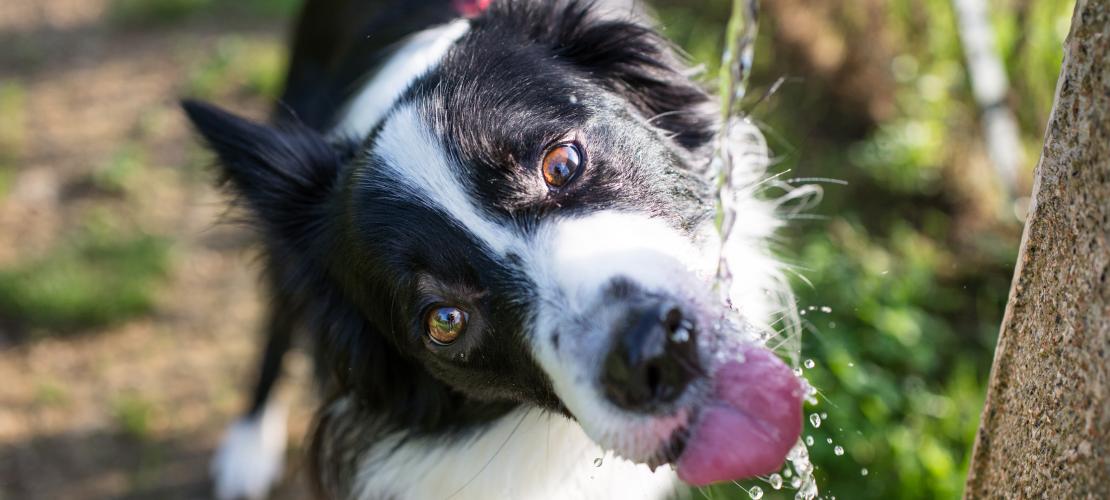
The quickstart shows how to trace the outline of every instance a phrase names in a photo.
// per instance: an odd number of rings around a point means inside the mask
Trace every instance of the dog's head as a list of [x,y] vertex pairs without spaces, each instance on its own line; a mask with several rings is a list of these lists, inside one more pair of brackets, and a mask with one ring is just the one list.
[[251,123],[201,104],[185,104],[188,114],[222,161],[226,174],[264,229],[279,283],[314,323],[320,355],[336,385],[368,402],[428,428],[482,417],[484,405],[532,404],[573,416],[598,444],[636,462],[677,464],[681,478],[696,484],[775,471],[800,432],[800,387],[789,369],[741,329],[721,327],[725,311],[712,287],[717,262],[712,187],[705,174],[715,133],[712,100],[687,77],[665,41],[640,23],[596,18],[587,7],[494,3],[493,11],[473,21],[442,60],[406,89],[367,136],[356,143],[328,138],[298,125],[270,127]]

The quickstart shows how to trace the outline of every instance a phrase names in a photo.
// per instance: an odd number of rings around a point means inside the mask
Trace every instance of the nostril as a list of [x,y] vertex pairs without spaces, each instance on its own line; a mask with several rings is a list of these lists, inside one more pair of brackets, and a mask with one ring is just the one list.
[[667,309],[666,308],[664,313],[660,318],[664,326],[668,333],[672,333],[682,326],[684,318],[681,310],[677,307],[671,307]]
[[614,404],[626,409],[640,411],[652,411],[661,405],[672,402],[684,393],[688,384],[700,374],[696,344],[692,341],[696,332],[694,323],[683,313],[682,309],[668,304],[630,316],[628,322],[620,327],[612,349],[606,358],[603,368],[602,383],[605,393]]
[[647,392],[656,398],[662,396],[661,392],[662,370],[656,363],[653,363],[648,366],[646,373],[646,383],[648,390]]

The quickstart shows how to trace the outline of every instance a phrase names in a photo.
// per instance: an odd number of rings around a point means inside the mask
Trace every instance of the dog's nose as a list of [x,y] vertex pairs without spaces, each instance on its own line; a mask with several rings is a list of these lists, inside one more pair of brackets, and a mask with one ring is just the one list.
[[678,398],[689,383],[699,372],[694,323],[685,317],[681,309],[673,305],[661,304],[629,314],[627,321],[618,327],[613,346],[605,361],[602,377],[602,383],[607,397],[615,404],[624,409],[641,412],[649,412]]

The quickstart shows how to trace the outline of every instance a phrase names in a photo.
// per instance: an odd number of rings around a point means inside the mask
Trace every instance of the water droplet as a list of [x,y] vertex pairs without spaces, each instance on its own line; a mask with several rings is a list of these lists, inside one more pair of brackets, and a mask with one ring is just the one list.
[[757,486],[754,486],[749,489],[748,493],[753,500],[758,500],[762,498],[763,492],[761,488]]
[[593,464],[596,467],[601,467],[603,464],[603,457],[599,457],[594,459]]
[[806,359],[803,364],[806,369],[811,369],[815,367],[815,362],[811,359]]
[[827,438],[826,441],[828,444],[832,444],[833,442],[832,438]]
[[814,440],[812,436],[806,436],[805,441],[807,446],[813,446],[814,442]]
[[867,476],[869,473],[868,469],[866,468],[862,468],[860,472],[861,476]]
[[795,368],[794,367],[793,372],[796,377],[801,377],[803,373],[801,368]]
[[786,478],[790,478],[792,475],[792,471],[790,468],[786,468],[783,472],[783,476]]
[[819,309],[823,312],[826,313],[830,313],[832,312],[832,308],[828,306],[823,306]]
[[836,322],[834,321],[830,321],[828,324],[829,328],[831,329],[835,329],[836,327]]
[[828,418],[827,413],[823,412],[820,415],[823,420]]
[[768,481],[772,488],[776,490],[780,489],[783,484],[783,478],[778,473],[774,473],[769,476]]
[[802,309],[799,313],[801,316],[805,316],[806,314],[806,310]]
[[849,362],[848,365],[848,367],[853,367],[855,366],[854,362]]
[[845,453],[843,447],[838,445],[834,449],[834,454],[837,456],[841,456]]
[[821,418],[818,414],[814,413],[809,416],[809,420],[812,426],[816,428],[819,428],[821,424]]
[[800,487],[802,482],[800,478],[798,477],[793,477],[790,483],[791,487],[796,489]]

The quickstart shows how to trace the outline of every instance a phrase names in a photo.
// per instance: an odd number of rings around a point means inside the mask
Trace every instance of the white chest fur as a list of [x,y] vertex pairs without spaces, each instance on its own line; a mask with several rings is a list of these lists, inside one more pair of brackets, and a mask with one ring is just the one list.
[[680,491],[677,479],[670,467],[664,466],[653,472],[645,465],[638,465],[605,453],[585,435],[577,423],[562,416],[538,410],[518,410],[498,420],[483,431],[456,440],[425,438],[407,441],[397,449],[399,435],[391,436],[381,441],[363,458],[354,490],[355,497],[364,500],[394,498],[398,500],[581,499],[661,499],[674,496]]

